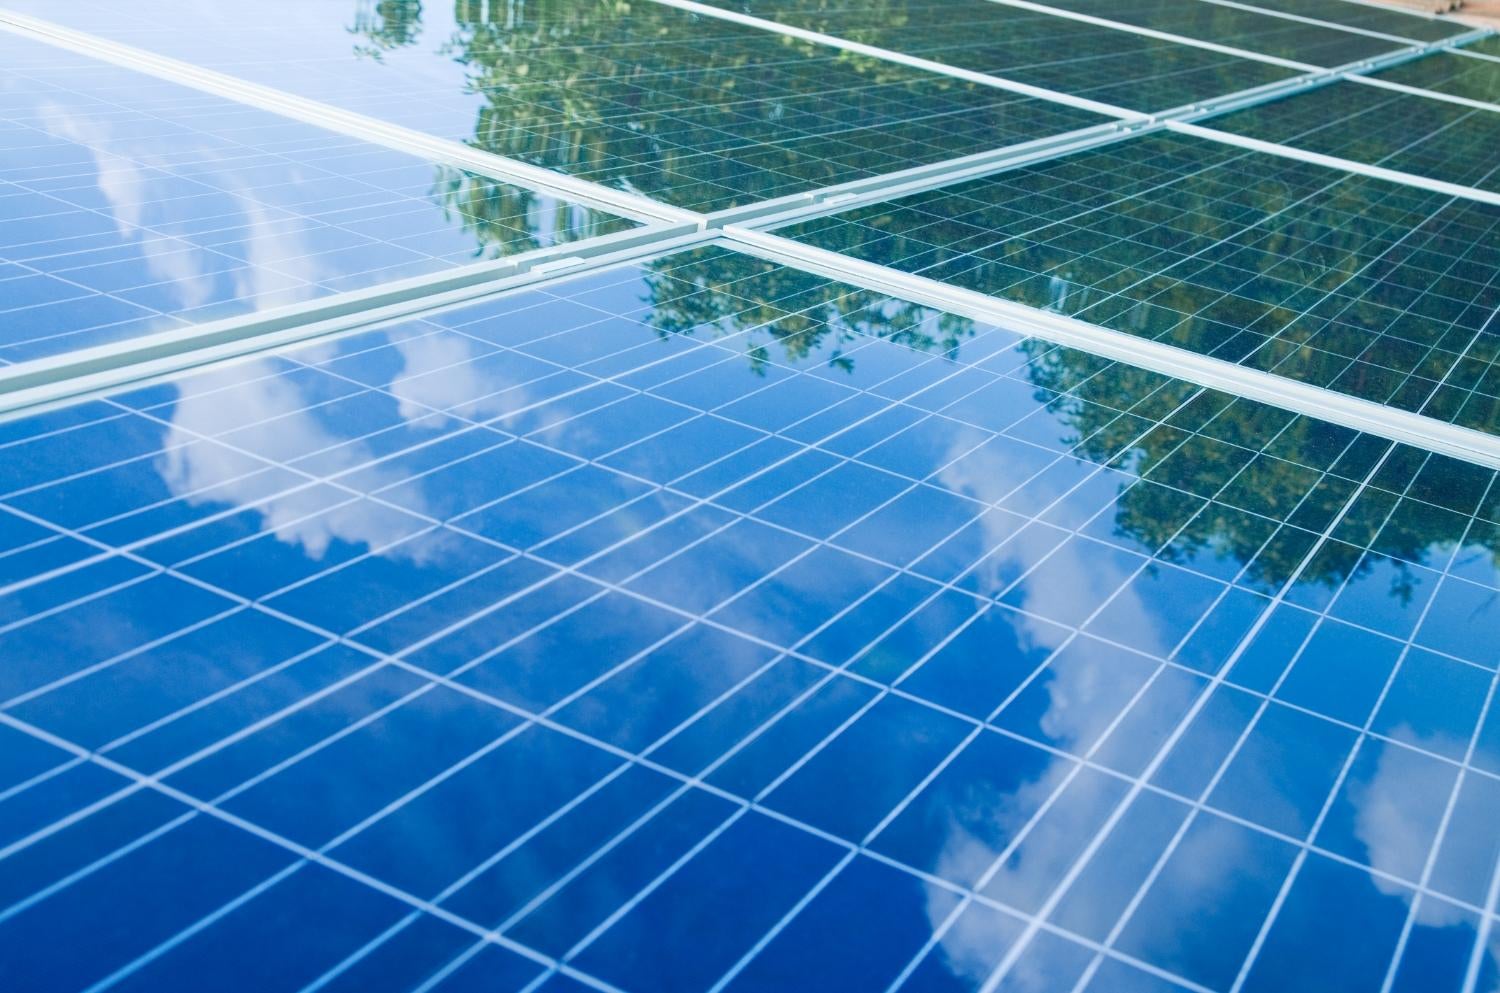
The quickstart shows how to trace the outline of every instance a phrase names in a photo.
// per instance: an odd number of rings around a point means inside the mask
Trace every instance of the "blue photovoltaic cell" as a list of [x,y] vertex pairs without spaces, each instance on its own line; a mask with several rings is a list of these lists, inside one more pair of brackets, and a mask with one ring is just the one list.
[[452,169],[1,32],[0,108],[0,364],[37,358],[273,307],[632,227],[637,223],[460,170]]
[[1048,101],[910,68],[651,3],[620,5],[589,0],[536,0],[526,3],[376,4],[349,24],[344,0],[266,0],[257,6],[256,23],[226,22],[216,7],[179,2],[164,5],[172,14],[145,19],[115,3],[22,7],[99,34],[373,117],[694,210],[715,210],[788,195],[1108,123],[1113,119]]
[[1197,990],[1460,989],[1472,955],[1494,989],[1489,930],[1500,773],[1493,628],[1500,619],[1500,495],[1491,472],[711,246],[525,290],[334,341],[271,353],[0,424],[0,973],[14,989],[416,990]]

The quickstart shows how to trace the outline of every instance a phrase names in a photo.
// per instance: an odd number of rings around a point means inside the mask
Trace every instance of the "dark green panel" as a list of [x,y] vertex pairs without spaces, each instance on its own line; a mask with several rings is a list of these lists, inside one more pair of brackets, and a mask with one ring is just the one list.
[[1376,74],[1378,78],[1470,99],[1500,104],[1500,61],[1446,52],[1442,52],[1417,60],[1404,63]]
[[1137,110],[1159,111],[1274,82],[1294,74],[1294,70],[983,0],[880,0],[866,3],[855,0],[713,0],[717,6],[862,43]]
[[1425,17],[1399,10],[1378,7],[1371,3],[1351,2],[1347,0],[1254,0],[1252,6],[1315,19],[1368,31],[1379,32],[1419,42],[1439,41],[1471,30],[1469,25]]
[[1489,111],[1355,82],[1340,82],[1294,96],[1202,122],[1214,128],[1462,185],[1500,191],[1500,110]]
[[1335,66],[1377,56],[1402,47],[1401,43],[1295,21],[1245,9],[1201,3],[1196,0],[1051,0],[1048,6],[1196,39],[1230,46],[1320,66]]
[[1444,419],[1500,433],[1500,412],[1491,364],[1496,337],[1488,326],[1500,301],[1500,208],[1212,142],[1173,136],[1151,136],[946,188],[792,225],[778,232],[808,243],[964,287],[1404,409],[1439,412]]

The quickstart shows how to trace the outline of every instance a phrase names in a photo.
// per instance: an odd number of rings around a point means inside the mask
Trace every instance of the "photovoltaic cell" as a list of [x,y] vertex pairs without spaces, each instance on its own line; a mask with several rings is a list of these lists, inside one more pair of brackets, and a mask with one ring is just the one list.
[[1492,153],[1500,144],[1500,106],[1491,111],[1435,100],[1408,93],[1349,82],[1339,82],[1307,92],[1206,121],[1208,127],[1480,189],[1500,191],[1500,164]]
[[877,5],[801,0],[718,0],[718,6],[821,33],[1137,110],[1158,111],[1277,81],[1294,74],[1294,70],[982,0],[937,3],[905,0]]
[[0,138],[0,362],[9,363],[76,350],[634,227],[638,223],[501,182],[432,163],[7,34],[0,34],[0,104],[5,122]]
[[1285,19],[1247,9],[1198,2],[1184,3],[1173,0],[1051,0],[1047,6],[1177,35],[1320,66],[1337,66],[1381,55],[1403,47],[1401,42]]
[[322,29],[286,46],[280,11],[295,25],[302,0],[259,7],[266,29],[205,32],[193,20],[219,16],[189,9],[170,29],[102,11],[97,27],[83,7],[68,22],[333,105],[691,209],[718,209],[926,164],[1104,123],[1110,118],[984,86],[926,73],[650,3],[619,7],[585,0],[545,0],[523,6],[460,4],[450,22],[421,29],[418,8],[404,8],[416,22],[379,20],[354,38],[317,3]]
[[[1481,927],[1499,768],[1490,739],[1500,507],[1492,473],[714,247],[581,277],[324,344],[259,357],[0,425],[5,462],[0,647],[31,664],[0,668],[4,838],[0,962],[24,988],[159,988],[180,980],[261,991],[427,989],[764,989],[804,979],[917,991],[1048,977],[1096,991],[1136,988],[1282,989],[1354,975],[1402,989],[1463,970]],[[685,902],[713,914],[712,936],[681,918]],[[74,934],[76,951],[60,963],[49,951]]]
[[1495,404],[1495,297],[1500,268],[1494,241],[1500,211],[1489,205],[1185,136],[1148,136],[944,188],[785,226],[778,233],[806,243],[1360,397],[1492,432],[1500,431]]
[[1493,34],[1471,42],[1465,45],[1461,50],[1500,58],[1500,41]]
[[1403,63],[1375,74],[1375,78],[1431,90],[1437,92],[1500,105],[1500,62],[1447,52],[1441,52],[1422,59]]
[[1365,30],[1382,33],[1419,42],[1440,41],[1466,32],[1470,26],[1459,22],[1427,17],[1373,4],[1346,0],[1257,0],[1252,6]]

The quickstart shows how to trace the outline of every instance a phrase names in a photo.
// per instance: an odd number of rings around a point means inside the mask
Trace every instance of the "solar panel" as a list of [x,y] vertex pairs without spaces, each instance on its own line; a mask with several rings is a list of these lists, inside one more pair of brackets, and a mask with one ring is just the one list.
[[1500,254],[1495,119],[1483,93],[1494,35],[1359,0],[883,0],[308,2],[245,5],[17,2],[0,20],[0,985],[26,993],[191,990],[257,993],[746,993],[793,990],[923,993],[1492,993],[1500,988],[1500,652]]
[[1263,9],[1392,36],[1413,41],[1439,41],[1465,33],[1466,27],[1461,23],[1420,16],[1413,12],[1346,0],[1257,0],[1251,6]]
[[1439,53],[1429,58],[1413,62],[1407,62],[1377,74],[1376,78],[1472,100],[1500,105],[1500,64],[1492,60],[1473,57],[1457,53]]
[[[345,924],[271,979],[344,981],[407,944],[493,958],[484,971],[526,980],[557,964],[625,989],[769,982],[835,925],[859,943],[905,920],[868,967],[872,981],[993,968],[1017,933],[1057,914],[1062,932],[1030,952],[1112,972],[1144,965],[1202,984],[1237,966],[1282,879],[1297,881],[1285,920],[1319,878],[1406,894],[1438,837],[1426,821],[1398,866],[1364,850],[1352,820],[1419,768],[1437,795],[1458,779],[1452,744],[1430,746],[1376,697],[1399,663],[1489,682],[1490,647],[1423,617],[1488,607],[1493,571],[1449,573],[1456,548],[1497,528],[1476,516],[1492,474],[992,328],[975,325],[719,249],[705,249],[85,403],[8,426],[6,514],[18,556],[49,563],[5,596],[5,654],[35,661],[6,673],[6,715],[42,736],[21,797],[57,796],[35,819],[11,818],[25,899],[6,924],[14,974],[88,983],[125,969],[144,989],[189,969],[241,969],[292,906],[311,900]],[[1261,889],[1234,904],[1253,915],[1207,958],[1185,959],[1165,922],[1213,899],[1224,847],[1261,853]],[[1136,845],[1139,819],[1178,837],[1154,882],[1105,859],[1059,890],[1091,841]],[[715,892],[737,904],[713,944],[671,956],[673,906]],[[45,951],[60,930],[125,912],[152,922],[59,968]],[[185,880],[233,854],[210,888],[125,887],[167,857]],[[1458,916],[1474,896],[1455,882],[1422,897]],[[44,742],[54,736],[100,755],[102,771]],[[1358,644],[1358,690],[1338,689]],[[70,857],[42,858],[62,830]],[[1402,603],[1381,592],[1398,577],[1410,592]]]
[[1204,2],[1182,3],[1177,0],[1050,0],[1044,6],[1165,33],[1319,66],[1335,66],[1382,55],[1403,47],[1403,41],[1345,31],[1335,27],[1284,19],[1248,6]]
[[580,0],[556,0],[503,13],[498,7],[462,8],[453,34],[399,62],[358,67],[347,33],[340,32],[307,63],[250,62],[234,43],[203,59],[209,67],[231,63],[248,78],[588,180],[645,193],[684,208],[714,210],[925,164],[1108,122],[1097,114],[786,39],[760,30],[702,18],[662,5],[626,8]]
[[0,181],[0,245],[8,270],[0,288],[0,362],[11,363],[114,342],[630,228],[640,223],[515,185],[432,163],[98,62],[80,71],[77,58],[40,43],[0,34],[0,54],[25,66],[0,70],[0,92],[6,123]]
[[1460,364],[1471,358],[1487,369],[1492,355],[1497,207],[1196,138],[1146,136],[970,182],[792,224],[779,232],[802,242],[1185,348],[1408,410],[1435,408],[1467,425],[1493,431],[1493,396]]
[[890,7],[783,0],[732,3],[722,0],[717,5],[798,27],[1136,110],[1162,110],[1280,80],[1294,74],[1292,69],[1078,22],[983,0],[961,0],[957,3],[902,3]]
[[1491,111],[1435,100],[1414,94],[1347,82],[1342,82],[1211,120],[1211,127],[1295,147],[1491,191],[1500,190],[1500,166],[1489,153],[1500,141],[1500,106]]

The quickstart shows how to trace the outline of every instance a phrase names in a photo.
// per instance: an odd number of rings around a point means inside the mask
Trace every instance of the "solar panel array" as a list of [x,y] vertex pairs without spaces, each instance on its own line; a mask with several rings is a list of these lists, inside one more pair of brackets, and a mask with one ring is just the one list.
[[976,993],[1491,993],[1500,989],[1500,649],[1500,125],[1496,36],[1357,0],[656,0],[622,5],[581,0],[269,0],[261,5],[15,0],[0,15],[0,943],[0,989],[32,991],[972,991]]

